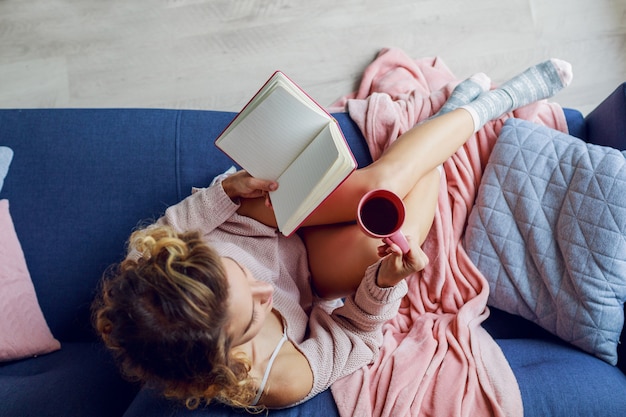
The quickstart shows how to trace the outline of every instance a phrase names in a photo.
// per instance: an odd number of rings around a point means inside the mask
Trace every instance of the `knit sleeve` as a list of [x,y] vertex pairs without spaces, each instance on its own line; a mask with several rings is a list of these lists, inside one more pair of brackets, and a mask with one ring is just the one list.
[[233,202],[226,194],[222,187],[221,182],[208,188],[199,189],[194,193],[177,204],[169,207],[157,223],[169,225],[179,232],[193,230],[197,230],[204,234],[208,233],[221,225],[236,213],[239,205]]
[[326,389],[335,381],[371,363],[376,357],[382,342],[382,325],[396,315],[402,298],[407,292],[407,285],[405,279],[392,288],[379,288],[375,282],[380,261],[367,269],[365,276],[354,295],[347,298],[343,306],[336,309],[329,315],[322,307],[314,307],[311,313],[309,323],[310,336],[298,346],[309,362],[314,376],[314,383],[311,391],[303,401],[307,400]]

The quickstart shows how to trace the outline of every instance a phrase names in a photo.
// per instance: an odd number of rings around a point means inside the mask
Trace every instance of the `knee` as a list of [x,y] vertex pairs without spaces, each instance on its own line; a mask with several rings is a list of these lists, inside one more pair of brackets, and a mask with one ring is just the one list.
[[393,170],[384,169],[370,165],[367,167],[360,170],[361,179],[359,182],[361,186],[360,194],[364,194],[375,189],[385,189],[393,191],[402,196],[406,193],[401,192],[401,185],[403,181],[398,172]]
[[404,199],[410,194],[412,190],[421,188],[428,184],[428,189],[439,185],[444,166],[440,165],[415,179],[408,180],[406,175],[401,171],[386,171],[379,170],[374,173],[368,173],[367,180],[362,182],[364,185],[362,194],[374,189],[386,189],[392,191]]

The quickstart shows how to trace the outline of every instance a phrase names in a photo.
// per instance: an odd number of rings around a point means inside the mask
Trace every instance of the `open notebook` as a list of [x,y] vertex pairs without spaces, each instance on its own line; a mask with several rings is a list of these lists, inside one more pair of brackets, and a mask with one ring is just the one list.
[[277,191],[269,193],[279,230],[287,236],[293,233],[301,224],[348,176],[356,167],[356,161],[336,120],[283,73],[277,70],[215,141],[215,145],[254,177],[278,181],[279,187]]

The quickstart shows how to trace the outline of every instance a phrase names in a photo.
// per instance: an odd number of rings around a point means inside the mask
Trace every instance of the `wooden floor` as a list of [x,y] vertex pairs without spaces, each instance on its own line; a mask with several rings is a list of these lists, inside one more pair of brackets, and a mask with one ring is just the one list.
[[382,47],[399,47],[413,58],[440,56],[458,77],[466,77],[480,70],[499,83],[534,63],[555,56],[572,62],[575,74],[573,84],[553,100],[588,112],[626,78],[626,0],[183,0],[0,0],[0,107],[152,107],[239,110],[274,69],[282,69],[325,106],[354,89],[364,68]]

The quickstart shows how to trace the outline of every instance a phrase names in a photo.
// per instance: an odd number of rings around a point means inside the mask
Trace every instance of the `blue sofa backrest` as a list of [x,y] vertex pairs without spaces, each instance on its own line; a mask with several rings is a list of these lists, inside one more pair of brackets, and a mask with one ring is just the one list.
[[[233,163],[213,145],[213,141],[236,114],[231,112],[187,110],[131,109],[33,109],[29,110],[0,110],[0,145],[12,147],[15,154],[0,197],[9,199],[11,212],[43,312],[54,335],[61,341],[91,341],[95,336],[90,324],[90,305],[103,272],[124,257],[124,243],[134,228],[158,218],[168,206],[176,203],[189,194],[192,186],[207,186],[214,176],[229,168]],[[337,113],[333,116],[338,120],[360,166],[371,163],[368,149],[358,128],[346,113]],[[590,136],[585,122],[579,112],[570,110],[567,116],[571,127],[579,137]],[[598,112],[596,117],[604,116],[604,112]],[[611,98],[624,100],[622,95]]]
[[[90,305],[103,272],[124,257],[124,243],[134,228],[158,218],[168,206],[178,202],[189,194],[192,186],[207,186],[214,176],[229,168],[233,163],[213,145],[213,141],[236,114],[228,112],[185,110],[128,109],[115,110],[96,109],[48,109],[44,110],[0,110],[0,144],[11,147],[14,151],[14,158],[0,196],[9,200],[11,213],[43,312],[54,335],[61,341],[90,341],[95,337],[90,322]],[[369,154],[359,131],[346,114],[335,114],[361,166],[370,163]]]
[[602,145],[616,148],[622,150],[626,149],[626,83],[623,83],[585,118],[586,130],[587,136],[591,142]]

